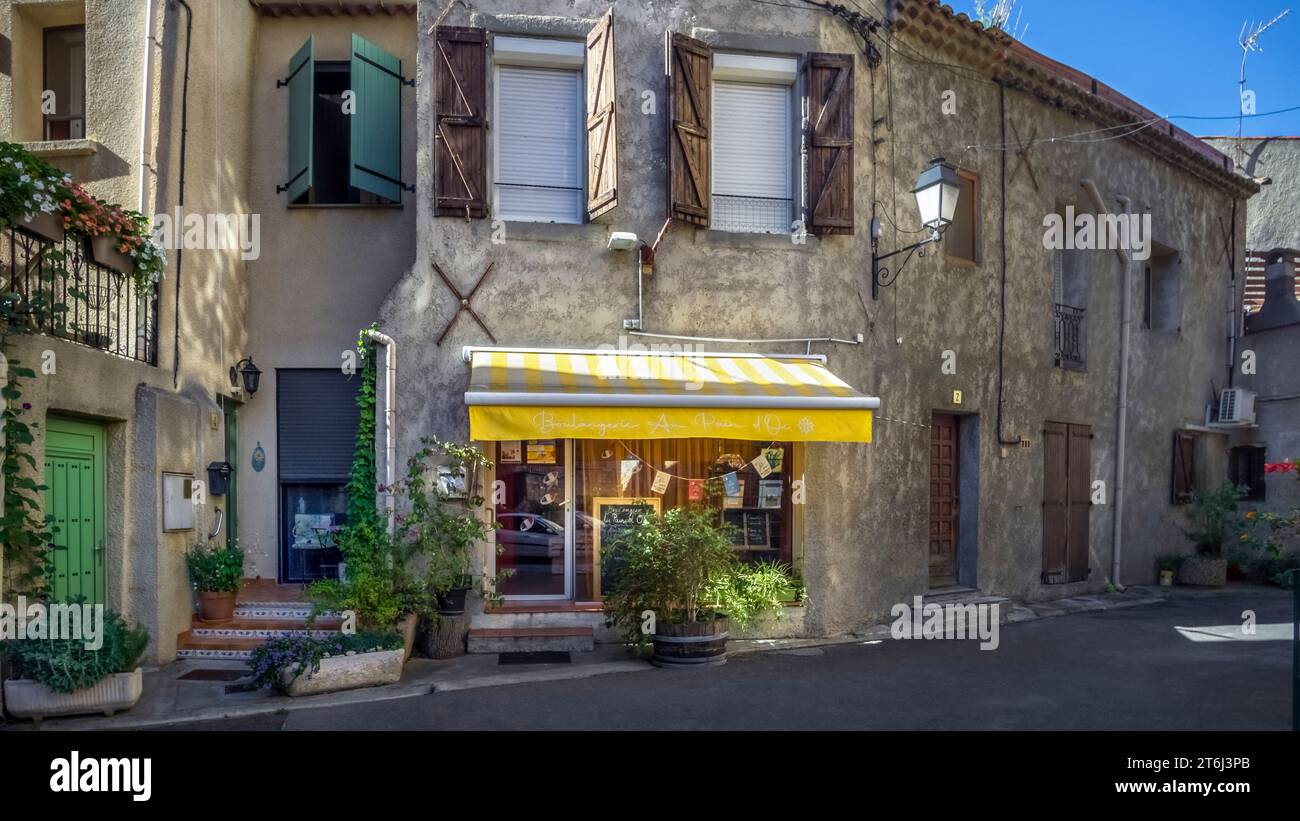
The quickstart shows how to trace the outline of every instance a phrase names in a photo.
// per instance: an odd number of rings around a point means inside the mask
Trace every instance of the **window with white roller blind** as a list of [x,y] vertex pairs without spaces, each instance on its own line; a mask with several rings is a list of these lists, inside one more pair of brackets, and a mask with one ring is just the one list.
[[770,233],[790,233],[792,220],[792,89],[798,63],[795,59],[746,55],[716,54],[713,73],[711,229],[728,231]]
[[495,44],[494,192],[497,217],[505,221],[577,223],[583,222],[585,203],[585,137],[583,118],[583,43],[499,37]]

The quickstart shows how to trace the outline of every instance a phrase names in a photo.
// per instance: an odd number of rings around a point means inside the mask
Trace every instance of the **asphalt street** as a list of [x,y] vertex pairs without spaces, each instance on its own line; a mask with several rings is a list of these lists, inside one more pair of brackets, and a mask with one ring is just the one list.
[[[892,640],[763,653],[736,658],[719,668],[683,672],[658,669],[575,680],[492,687],[174,727],[189,730],[446,730],[450,729],[615,730],[877,729],[1248,730],[1291,728],[1291,593],[1260,586],[1202,598],[1177,597],[1154,605],[1002,625],[998,649],[981,652],[978,641]],[[1242,631],[1243,611],[1254,611],[1254,632]]]

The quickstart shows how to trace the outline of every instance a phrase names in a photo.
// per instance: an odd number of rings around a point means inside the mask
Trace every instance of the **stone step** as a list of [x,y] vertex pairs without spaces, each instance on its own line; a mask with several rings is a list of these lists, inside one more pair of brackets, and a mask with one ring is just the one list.
[[234,612],[235,619],[305,619],[313,612],[313,606],[309,603],[275,602],[237,602]]
[[177,646],[177,659],[247,659],[253,651],[265,643],[265,638],[250,638],[207,636],[195,636],[192,630],[179,634]]
[[509,652],[591,652],[594,648],[594,633],[591,627],[553,627],[514,628],[470,628],[468,635],[468,652],[472,654],[487,654]]

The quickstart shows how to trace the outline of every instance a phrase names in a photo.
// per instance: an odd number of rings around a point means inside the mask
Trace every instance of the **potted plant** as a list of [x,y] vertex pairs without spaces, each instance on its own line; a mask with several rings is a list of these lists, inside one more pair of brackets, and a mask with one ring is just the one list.
[[[474,586],[474,562],[477,546],[489,536],[493,528],[477,512],[484,502],[483,498],[473,494],[478,470],[494,464],[475,447],[426,438],[422,442],[422,448],[409,459],[407,474],[398,492],[409,502],[409,512],[401,518],[400,533],[412,546],[413,552],[426,562],[424,575],[425,585],[436,598],[438,614],[450,616],[464,614],[467,595]],[[436,460],[441,464],[443,476],[464,476],[463,483],[439,481],[432,463]]]
[[41,239],[57,243],[63,239],[65,232],[58,205],[67,198],[72,177],[34,156],[17,144],[0,141],[0,227],[14,226]]
[[325,637],[314,637],[308,634],[295,634],[270,639],[251,654],[248,662],[254,687],[269,686],[277,692],[292,696],[302,696],[363,687],[398,683],[405,658],[402,637],[396,633],[365,631],[349,634],[341,633]]
[[1228,480],[1211,489],[1195,491],[1186,514],[1190,526],[1183,531],[1196,547],[1196,555],[1187,557],[1180,568],[1179,581],[1183,584],[1207,586],[1222,586],[1226,583],[1227,561],[1223,556],[1224,543],[1235,528],[1237,505],[1243,490]]
[[748,567],[735,558],[729,526],[718,523],[716,512],[706,508],[677,508],[660,515],[647,516],[621,539],[616,553],[619,566],[604,600],[609,623],[620,628],[629,644],[642,648],[648,638],[653,647],[652,664],[676,668],[723,664],[731,618],[741,627],[767,612],[780,612],[781,600],[792,580],[782,566]]
[[119,614],[105,609],[98,648],[89,649],[84,638],[15,639],[4,642],[4,647],[13,663],[16,677],[4,682],[5,708],[12,716],[40,721],[43,717],[101,712],[107,715],[133,707],[142,694],[142,673],[139,662],[149,642],[149,632],[142,626],[130,627]]
[[1184,555],[1176,554],[1164,554],[1156,557],[1156,561],[1160,587],[1171,587],[1178,571],[1185,559]]
[[185,555],[192,583],[198,593],[200,601],[200,617],[206,622],[225,622],[233,618],[239,586],[244,572],[245,554],[237,544],[223,547],[212,547],[202,544],[196,544]]

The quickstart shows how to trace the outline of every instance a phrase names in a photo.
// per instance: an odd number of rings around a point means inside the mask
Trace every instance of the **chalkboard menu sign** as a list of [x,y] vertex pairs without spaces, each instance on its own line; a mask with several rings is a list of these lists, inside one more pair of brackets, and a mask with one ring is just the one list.
[[737,510],[725,510],[723,514],[724,523],[731,526],[730,532],[731,542],[734,547],[745,547],[745,515],[743,511]]
[[599,524],[599,529],[594,535],[593,560],[600,569],[597,587],[594,592],[598,596],[613,583],[622,564],[617,545],[622,537],[642,522],[647,515],[659,514],[661,501],[657,498],[635,499],[619,497],[594,497],[592,501],[592,516]]
[[745,512],[745,538],[746,544],[750,549],[766,548],[770,546],[768,513],[764,512]]

